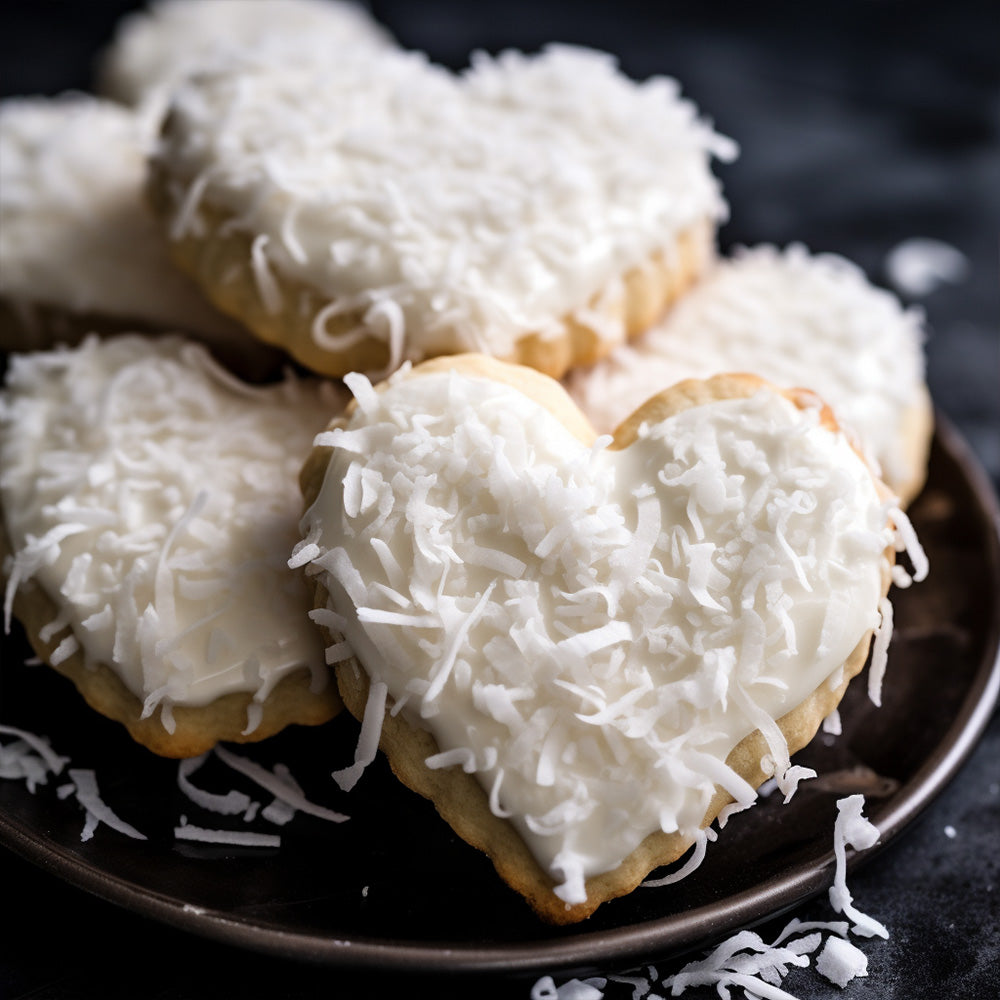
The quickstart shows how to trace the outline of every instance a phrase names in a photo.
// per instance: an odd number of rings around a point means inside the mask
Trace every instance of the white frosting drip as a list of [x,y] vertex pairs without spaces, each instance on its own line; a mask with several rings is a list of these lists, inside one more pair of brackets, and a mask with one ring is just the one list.
[[250,388],[215,366],[201,347],[180,340],[127,336],[100,342],[90,337],[79,349],[11,356],[7,387],[0,399],[0,498],[15,557],[9,569],[6,616],[16,587],[29,578],[37,581],[60,609],[50,634],[69,626],[88,663],[108,664],[150,712],[162,705],[167,725],[172,704],[203,705],[230,691],[250,692],[261,701],[282,677],[305,666],[323,681],[324,654],[307,614],[312,601],[302,578],[285,565],[295,541],[299,504],[296,475],[314,434],[343,403],[324,386],[290,380],[279,385]]
[[332,58],[338,49],[383,47],[393,44],[388,32],[371,18],[360,4],[330,0],[160,0],[123,18],[100,66],[100,88],[103,94],[122,102],[162,110],[168,102],[170,93],[187,75],[238,56],[256,58],[263,63],[299,61],[309,57]]
[[95,313],[130,321],[192,332],[213,339],[248,339],[248,334],[213,310],[196,287],[171,264],[163,236],[144,202],[146,155],[151,138],[145,122],[127,110],[77,93],[53,99],[39,98],[9,99],[0,104],[0,295],[15,302],[56,307],[75,313]]
[[[534,57],[510,51],[495,59],[479,54],[459,77],[428,63],[423,54],[406,52],[344,53],[330,64],[206,74],[177,91],[160,155],[175,186],[174,236],[205,230],[198,208],[205,203],[231,217],[226,226],[254,236],[254,275],[272,271],[297,280],[333,302],[336,312],[362,311],[366,325],[403,359],[470,349],[505,355],[525,332],[559,335],[565,318],[660,250],[670,253],[681,231],[707,218],[720,219],[726,209],[708,165],[710,155],[732,156],[735,149],[703,123],[670,79],[632,83],[602,53],[556,46]],[[325,348],[325,310],[320,313],[313,339]],[[606,336],[623,335],[613,323]]]
[[855,432],[890,484],[908,479],[915,471],[906,467],[902,425],[907,414],[924,401],[923,317],[915,310],[904,310],[895,296],[870,284],[857,266],[835,255],[810,255],[802,246],[792,246],[782,251],[764,245],[738,254],[733,260],[722,262],[672,310],[661,324],[590,369],[572,372],[565,383],[571,394],[598,429],[612,430],[632,409],[635,403],[685,378],[702,378],[722,372],[747,370],[782,386],[812,388],[834,409],[840,422]]
[[584,877],[613,868],[656,828],[695,836],[718,783],[747,805],[755,792],[723,763],[740,739],[763,724],[779,779],[794,778],[783,739],[773,722],[836,673],[866,632],[878,625],[884,551],[893,536],[869,471],[843,437],[820,427],[816,410],[801,411],[772,391],[690,409],[648,428],[623,452],[582,443],[550,413],[514,389],[483,379],[441,373],[393,380],[377,397],[357,378],[359,407],[341,427],[316,439],[334,448],[321,492],[303,520],[303,551],[331,595],[332,623],[343,632],[375,684],[385,684],[397,710],[433,733],[442,752],[431,764],[475,770],[498,815],[509,816],[568,902],[581,901]]

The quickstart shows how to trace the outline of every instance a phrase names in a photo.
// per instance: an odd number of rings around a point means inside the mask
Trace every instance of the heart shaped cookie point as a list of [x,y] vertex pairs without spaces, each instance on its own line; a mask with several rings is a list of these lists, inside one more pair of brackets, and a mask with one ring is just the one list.
[[653,867],[677,859],[728,800],[750,805],[757,785],[773,772],[790,792],[798,775],[788,760],[836,705],[850,677],[862,668],[887,585],[893,534],[876,480],[843,436],[824,424],[823,412],[746,375],[678,386],[644,405],[613,439],[595,437],[554,382],[487,359],[457,357],[405,372],[376,391],[361,390],[354,410],[321,438],[304,477],[310,505],[303,523],[327,623],[344,636],[365,670],[340,669],[338,679],[348,708],[363,716],[369,681],[390,699],[381,744],[402,780],[427,795],[461,835],[489,853],[499,871],[547,919],[562,922],[587,916],[601,901],[631,890]]

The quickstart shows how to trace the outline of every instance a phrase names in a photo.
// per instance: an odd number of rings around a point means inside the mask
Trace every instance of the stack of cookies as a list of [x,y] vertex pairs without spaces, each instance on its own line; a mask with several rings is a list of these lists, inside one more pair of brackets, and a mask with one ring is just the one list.
[[381,748],[401,783],[428,797],[459,836],[489,854],[499,874],[546,922],[573,923],[705,841],[771,777],[788,798],[808,771],[791,763],[866,664],[876,701],[891,630],[890,587],[912,580],[894,558],[906,547],[917,579],[927,571],[903,510],[923,486],[932,426],[919,319],[842,258],[763,246],[720,257],[716,232],[729,210],[712,164],[737,153],[669,79],[628,80],[610,55],[563,45],[473,58],[457,73],[403,48],[357,7],[328,0],[163,0],[126,20],[102,59],[97,96],[8,100],[0,112],[0,342],[10,355],[0,406],[0,491],[7,627],[16,615],[42,659],[71,679],[86,700],[158,755],[191,757],[222,741],[262,740],[288,724],[358,724],[357,760],[335,777],[351,788]]

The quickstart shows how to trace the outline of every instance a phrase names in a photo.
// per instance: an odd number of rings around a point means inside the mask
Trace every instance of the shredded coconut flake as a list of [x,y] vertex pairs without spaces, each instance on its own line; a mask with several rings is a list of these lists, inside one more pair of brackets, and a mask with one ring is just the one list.
[[943,241],[929,238],[915,237],[904,241],[892,248],[886,258],[886,269],[891,283],[901,294],[917,298],[925,296],[936,290],[942,284],[957,283],[965,279],[969,268],[969,260],[959,249]]
[[211,793],[197,787],[190,780],[191,775],[201,768],[208,757],[207,753],[198,757],[180,761],[178,767],[177,779],[179,788],[193,802],[205,809],[223,815],[247,814],[254,804],[249,796],[236,790],[231,790],[223,795]]
[[381,729],[386,707],[387,687],[384,683],[376,682],[371,684],[358,742],[354,763],[350,767],[334,772],[333,776],[339,787],[346,791],[352,789],[359,779],[365,768],[375,759],[381,735]]
[[86,812],[86,823],[80,839],[86,841],[91,839],[98,825],[103,824],[134,839],[147,840],[146,836],[118,817],[101,799],[95,773],[91,769],[72,768],[67,771],[72,787],[72,792],[81,806]]
[[338,823],[346,821],[349,817],[338,812],[316,805],[305,798],[296,784],[288,780],[287,772],[272,772],[248,758],[235,754],[221,746],[216,746],[213,751],[216,756],[230,767],[247,777],[280,800],[297,810],[315,817]]
[[913,569],[912,577],[904,572],[901,567],[894,567],[894,581],[897,586],[906,587],[912,582],[922,582],[929,572],[929,561],[923,549],[908,517],[899,507],[892,507],[889,513],[897,532],[896,549],[901,552],[905,551],[911,562]]
[[[780,987],[790,968],[809,966],[809,955],[817,955],[815,967],[820,974],[843,988],[854,977],[867,975],[867,956],[847,940],[850,925],[841,921],[804,922],[794,917],[769,946],[754,932],[744,929],[722,942],[704,958],[688,963],[676,974],[663,980],[663,984],[670,987],[670,996],[677,996],[694,987],[714,985],[720,997],[729,998],[731,987],[742,987],[747,996],[772,1000],[797,1000]],[[839,800],[834,836],[838,865],[830,895],[835,910],[840,911],[844,897],[849,901],[842,862],[844,844],[847,837],[859,850],[872,846],[877,838],[877,832],[861,815],[864,803],[863,796],[858,795]],[[869,936],[872,922],[866,917],[859,926],[857,912],[845,907],[842,911],[852,919],[854,933]]]
[[278,849],[281,845],[281,835],[254,832],[204,828],[183,822],[174,829],[175,839],[204,843],[259,848]]
[[816,971],[843,989],[853,978],[868,976],[868,964],[867,955],[850,942],[841,938],[829,937],[816,960]]
[[846,883],[846,847],[850,846],[857,850],[870,848],[877,842],[879,835],[878,829],[863,816],[864,796],[858,794],[839,800],[837,804],[838,812],[834,834],[834,848],[836,863],[834,882],[829,891],[830,902],[835,911],[842,913],[852,921],[854,932],[865,937],[876,936],[888,939],[888,931],[884,925],[856,909]]
[[602,1000],[604,993],[597,985],[597,981],[603,985],[604,980],[588,981],[583,981],[576,979],[569,980],[557,987],[551,976],[542,976],[532,986],[530,996],[532,1000]]
[[49,775],[60,775],[70,759],[54,752],[48,739],[22,729],[0,724],[0,735],[13,736],[15,741],[0,744],[0,778],[24,780],[29,791],[33,793],[38,785],[47,783]]
[[705,828],[697,832],[691,857],[676,871],[658,879],[644,881],[642,885],[646,887],[660,887],[676,883],[682,880],[698,869],[704,860],[709,842],[714,842],[717,838],[715,831],[710,828]]

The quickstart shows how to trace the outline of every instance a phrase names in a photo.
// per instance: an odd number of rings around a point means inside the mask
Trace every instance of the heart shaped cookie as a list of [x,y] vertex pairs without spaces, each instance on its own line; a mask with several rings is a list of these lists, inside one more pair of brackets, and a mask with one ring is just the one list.
[[329,59],[339,50],[379,48],[394,44],[388,32],[361,4],[323,0],[228,0],[224,3],[201,3],[188,0],[155,0],[120,19],[111,42],[99,59],[98,88],[101,94],[123,104],[141,107],[148,114],[161,114],[173,90],[185,77],[226,60],[251,57],[268,64],[278,61],[301,62],[304,58]]
[[322,645],[307,617],[310,595],[300,575],[289,572],[286,557],[296,538],[296,473],[315,433],[343,405],[332,386],[290,377],[281,384],[250,387],[216,365],[203,348],[180,337],[88,337],[79,347],[12,356],[0,400],[0,555],[3,562],[5,627],[17,616],[40,658],[72,680],[91,707],[124,725],[136,741],[164,757],[195,757],[222,740],[259,740],[292,723],[322,724],[342,707],[323,660]]
[[210,306],[194,282],[174,267],[144,197],[146,155],[153,138],[150,126],[129,109],[76,92],[54,97],[8,98],[0,102],[0,348],[9,351],[40,350],[57,344],[78,343],[88,332],[183,331],[208,344],[217,356],[245,378],[261,378],[279,371],[285,356],[261,344],[242,327]]
[[428,362],[374,389],[353,377],[354,408],[320,437],[302,476],[307,508],[294,564],[306,565],[319,586],[315,619],[332,633],[331,663],[354,651],[336,670],[345,704],[363,723],[358,759],[373,755],[381,724],[381,746],[402,781],[429,797],[460,836],[489,853],[498,871],[545,919],[562,923],[584,918],[602,901],[632,890],[652,868],[679,858],[727,802],[750,805],[758,785],[772,773],[789,795],[799,775],[788,756],[810,739],[864,663],[885,607],[894,539],[881,486],[814,395],[779,391],[756,377],[735,375],[679,384],[645,404],[610,437],[599,438],[560,386],[543,375],[476,355]]
[[636,84],[618,71],[609,55],[556,45],[533,57],[511,52],[494,59],[480,54],[461,75],[431,64],[419,53],[391,50],[338,52],[336,59],[281,67],[252,64],[201,75],[176,92],[152,169],[150,191],[179,265],[197,279],[217,306],[324,375],[395,370],[401,362],[472,350],[523,362],[557,376],[574,364],[589,363],[654,321],[702,268],[713,251],[714,225],[726,210],[708,160],[734,154],[733,145],[712,131],[665,78]]
[[810,254],[799,244],[780,250],[766,245],[737,251],[731,259],[718,261],[658,325],[591,368],[575,370],[567,375],[566,388],[598,429],[611,431],[640,399],[684,378],[705,378],[724,371],[750,371],[780,386],[807,386],[836,411],[838,421],[856,435],[883,479],[905,504],[914,498],[924,483],[933,425],[932,405],[924,379],[923,326],[919,311],[905,308],[890,292],[870,284],[861,270],[848,260],[832,254]]

